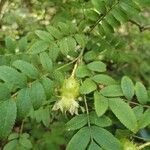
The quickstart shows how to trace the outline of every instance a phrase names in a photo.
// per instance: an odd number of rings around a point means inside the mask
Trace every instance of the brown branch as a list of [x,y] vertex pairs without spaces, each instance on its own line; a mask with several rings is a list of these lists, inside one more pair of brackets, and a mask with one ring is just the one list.
[[131,23],[136,25],[136,27],[137,25],[141,33],[142,32],[146,30],[150,30],[150,25],[145,26],[140,24],[137,22],[133,20],[129,20]]

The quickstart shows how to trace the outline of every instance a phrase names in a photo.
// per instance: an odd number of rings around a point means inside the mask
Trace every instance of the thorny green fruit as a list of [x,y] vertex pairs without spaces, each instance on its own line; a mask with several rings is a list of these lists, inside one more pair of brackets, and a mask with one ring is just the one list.
[[132,141],[128,141],[130,140],[123,138],[125,139],[122,139],[120,140],[123,145],[124,149],[125,150],[138,150],[137,145],[136,147],[136,143],[135,145]]
[[79,105],[77,101],[78,101],[77,97],[79,96],[79,89],[80,85],[78,81],[74,77],[70,77],[70,78],[64,80],[64,82],[61,89],[60,88],[61,96],[60,94],[61,99],[55,103],[54,108],[53,106],[53,110],[58,110],[60,109],[61,111],[66,113],[68,111],[71,115],[76,114],[78,114],[78,111]]

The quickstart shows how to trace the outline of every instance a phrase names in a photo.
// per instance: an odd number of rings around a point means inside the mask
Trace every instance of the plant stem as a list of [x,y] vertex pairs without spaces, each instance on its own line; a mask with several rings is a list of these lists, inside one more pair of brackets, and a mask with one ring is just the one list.
[[77,67],[81,60],[82,56],[84,52],[84,49],[82,49],[78,57],[77,58],[77,59],[72,72],[71,75],[71,77],[74,77],[76,69],[77,69]]
[[136,25],[136,27],[137,25],[141,33],[142,32],[145,30],[150,30],[150,25],[145,26],[140,24],[137,22],[133,20],[129,20],[131,23]]
[[141,150],[146,147],[149,146],[150,146],[150,142],[146,142],[148,143],[145,143],[139,146],[138,149]]
[[141,106],[146,108],[150,108],[150,106],[148,105],[142,105],[136,102],[131,102],[133,101],[124,100],[127,102],[129,102],[129,104],[135,104],[133,105]]
[[83,97],[84,99],[85,107],[87,115],[88,126],[90,131],[91,142],[92,140],[93,142],[93,138],[91,132],[91,127],[89,115],[89,111],[87,101],[85,94]]
[[23,130],[24,123],[25,121],[23,119],[20,130],[20,134],[22,134]]
[[82,49],[79,55],[77,55],[79,56],[75,58],[75,59],[68,63],[64,65],[63,65],[56,69],[56,70],[60,70],[67,66],[72,64],[76,62],[78,63],[79,59],[81,59],[82,56],[84,52],[84,49]]
[[84,94],[84,101],[86,110],[88,122],[88,126],[90,127],[90,122],[89,115],[89,111],[87,103],[86,96]]
[[131,136],[134,138],[139,139],[145,141],[148,139],[144,138],[134,135]]

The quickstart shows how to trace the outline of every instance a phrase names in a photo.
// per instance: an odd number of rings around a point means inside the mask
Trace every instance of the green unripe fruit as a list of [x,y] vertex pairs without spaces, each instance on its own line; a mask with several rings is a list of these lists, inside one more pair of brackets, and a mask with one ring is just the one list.
[[79,105],[77,101],[77,97],[79,96],[79,91],[80,85],[79,83],[75,78],[71,77],[67,79],[65,79],[65,80],[61,89],[60,88],[61,93],[60,97],[62,98],[57,102],[55,104],[53,108],[53,110],[57,110],[59,109],[63,112],[65,112],[69,111],[72,115],[74,114],[78,114],[78,111]]
[[128,141],[130,140],[123,138],[125,139],[121,139],[121,143],[123,144],[124,150],[138,150],[137,146],[131,141]]
[[67,96],[68,94],[75,98],[79,95],[79,90],[80,84],[79,83],[75,78],[71,77],[67,79],[66,78],[61,89],[61,95],[63,96]]

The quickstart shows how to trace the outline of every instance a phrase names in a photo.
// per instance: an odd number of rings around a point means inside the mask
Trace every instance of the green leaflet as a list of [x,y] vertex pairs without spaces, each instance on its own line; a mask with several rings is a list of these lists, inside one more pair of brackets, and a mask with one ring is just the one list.
[[5,39],[5,43],[6,47],[10,53],[15,53],[16,46],[16,42],[10,37],[6,37]]
[[18,140],[13,140],[9,142],[5,145],[3,150],[12,150],[16,149],[18,144]]
[[75,51],[76,47],[76,42],[74,38],[70,37],[64,37],[64,38],[58,41],[58,45],[60,49],[60,50],[62,53],[62,54],[66,55],[71,51]]
[[130,130],[135,133],[137,132],[137,122],[136,117],[133,110],[132,109],[127,103],[122,100],[124,99],[118,98],[112,98],[110,99],[109,100],[109,106],[112,111],[124,126],[125,126]]
[[90,132],[88,127],[83,127],[85,128],[80,129],[72,138],[69,142],[67,146],[66,150],[85,150],[85,149],[90,141]]
[[59,42],[58,40],[58,45],[62,54],[67,55],[70,50],[68,46],[68,39],[66,38],[61,39]]
[[114,30],[112,26],[105,20],[102,21],[102,26],[106,34],[113,33],[114,33]]
[[64,35],[69,35],[70,31],[68,30],[69,26],[69,24],[61,22],[58,22],[58,25],[57,25],[60,30],[63,34]]
[[139,121],[139,128],[145,128],[145,127],[150,125],[150,108],[148,109],[147,109],[141,117]]
[[145,0],[141,1],[142,0],[137,0],[138,3],[143,6],[150,6],[150,1],[149,0]]
[[50,79],[46,77],[44,77],[41,79],[41,83],[44,89],[47,99],[49,99],[54,93],[54,82]]
[[100,127],[107,127],[113,124],[112,123],[112,122],[110,118],[106,116],[102,115],[104,116],[99,117],[93,112],[91,112],[89,118],[90,116],[90,123]]
[[64,74],[60,71],[59,70],[55,70],[53,73],[53,77],[56,82],[62,85],[63,83],[65,78]]
[[135,92],[137,99],[139,102],[139,103],[144,104],[146,104],[148,101],[148,95],[147,91],[145,87],[141,82],[137,82],[135,86]]
[[[123,0],[120,4],[121,7],[119,8],[122,8],[128,15],[130,17],[134,16],[134,18],[136,13],[137,15],[140,11],[140,9],[138,5],[135,5],[137,4],[132,1],[129,1],[127,2]],[[122,14],[121,13],[121,15],[122,15]]]
[[117,20],[122,23],[127,22],[128,18],[127,14],[119,7],[116,7],[116,8],[112,10],[112,13]]
[[9,139],[11,140],[4,146],[4,150],[15,150],[13,149],[20,150],[27,150],[28,148],[28,150],[32,149],[32,144],[29,138],[29,135],[27,133],[23,133],[23,134],[18,135],[18,137],[13,139]]
[[40,60],[43,67],[46,71],[51,72],[53,68],[53,64],[51,59],[46,52],[44,52],[40,54]]
[[17,110],[17,118],[20,120],[24,119],[28,114],[32,106],[30,95],[29,90],[28,88],[23,88],[25,89],[21,89],[18,93],[16,100]]
[[41,123],[39,122],[43,123],[44,126],[48,128],[50,124],[50,111],[49,107],[45,107],[44,109],[44,107],[40,107],[40,108],[34,111],[35,110],[31,109],[30,114],[30,116],[31,118],[36,120],[36,122]]
[[124,96],[129,100],[131,100],[134,95],[134,85],[132,81],[129,77],[125,76],[124,76],[121,81],[121,86]]
[[9,83],[17,87],[21,88],[25,86],[26,86],[26,78],[20,73],[14,69],[10,67],[6,66],[0,66],[0,79],[6,82],[7,83]]
[[38,37],[42,40],[48,42],[50,42],[54,40],[52,36],[50,35],[51,34],[45,31],[40,30],[36,30],[35,32]]
[[98,116],[101,116],[107,111],[108,107],[108,99],[102,96],[99,92],[95,92],[94,95],[94,105],[96,113]]
[[43,87],[41,83],[37,81],[35,82],[33,82],[31,86],[30,93],[32,105],[33,105],[34,109],[38,109],[42,104],[42,103],[46,98],[45,92]]
[[91,9],[86,9],[85,11],[85,15],[88,20],[95,22],[97,19],[98,21],[99,15],[99,14],[95,11]]
[[49,127],[50,123],[50,111],[48,107],[47,108],[43,108],[42,110],[41,117],[42,115],[42,120],[43,124],[47,127]]
[[96,52],[92,50],[87,52],[84,54],[84,60],[87,62],[95,60],[97,57],[97,52]]
[[11,133],[8,138],[8,140],[11,140],[16,139],[20,136],[19,135],[18,133]]
[[109,97],[116,97],[123,96],[122,90],[120,85],[110,85],[105,87],[99,92],[104,96]]
[[97,83],[104,85],[109,85],[116,84],[116,81],[111,77],[107,75],[103,74],[98,74],[92,77],[90,78]]
[[36,122],[40,123],[41,121],[42,123],[42,115],[41,115],[43,111],[43,107],[38,108],[40,109],[34,110],[33,109],[31,110],[33,114],[30,116],[37,121]]
[[67,121],[66,128],[68,131],[72,130],[76,130],[81,128],[87,124],[87,115],[86,114],[83,114],[76,116],[73,118],[68,122]]
[[90,76],[91,74],[86,65],[79,65],[77,69],[76,70],[76,76],[80,78],[82,78]]
[[102,150],[99,145],[98,145],[93,141],[92,141],[89,146],[88,149],[89,150]]
[[25,61],[20,60],[16,60],[15,63],[14,61],[12,65],[18,69],[27,76],[32,79],[37,79],[39,77],[39,73],[37,69],[31,64]]
[[10,98],[11,94],[10,96],[10,92],[7,86],[5,85],[7,84],[1,83],[0,84],[0,102],[3,101],[4,101]]
[[87,42],[86,37],[85,35],[81,34],[75,34],[75,38],[79,45],[83,48],[84,48]]
[[94,61],[92,62],[88,64],[87,63],[87,68],[90,70],[100,72],[105,72],[106,70],[106,66],[103,62],[99,61]]
[[135,115],[138,121],[140,119],[143,114],[144,110],[143,106],[139,105],[140,106],[135,106],[133,109]]
[[0,139],[6,138],[10,133],[12,129],[15,122],[16,116],[17,111],[15,102],[10,99],[10,100],[5,101],[1,103],[0,104]]
[[105,14],[107,10],[105,6],[106,5],[104,1],[94,0],[92,0],[92,3],[96,9],[96,10],[102,14]]
[[91,132],[92,136],[97,143],[103,148],[107,150],[123,150],[123,146],[122,148],[121,144],[118,139],[117,139],[108,131],[102,128],[94,126],[91,127]]
[[67,42],[69,50],[70,51],[75,51],[76,50],[76,46],[77,44],[74,38],[70,36],[70,37],[67,38]]
[[55,38],[58,39],[62,38],[62,34],[59,30],[54,27],[50,25],[50,26],[47,27],[48,32]]
[[36,54],[46,51],[49,46],[49,43],[41,40],[38,41],[37,41],[30,47],[29,52],[29,53]]
[[18,46],[19,44],[19,50],[22,51],[22,52],[27,50],[28,43],[27,38],[28,37],[22,37],[19,41]]
[[30,140],[27,138],[22,136],[22,137],[19,138],[19,141],[18,141],[21,146],[21,149],[24,149],[22,148],[27,149],[31,149],[32,148],[32,144]]
[[109,21],[107,22],[113,26],[113,28],[116,28],[120,26],[122,24],[112,15],[114,14],[109,14],[106,16],[106,20]]
[[59,55],[60,50],[57,44],[53,43],[52,43],[49,49],[49,56],[51,59],[51,60],[55,62],[57,58]]
[[88,78],[86,79],[85,80],[82,84],[80,88],[80,93],[83,94],[88,94],[96,90],[97,88],[96,84],[90,79]]

